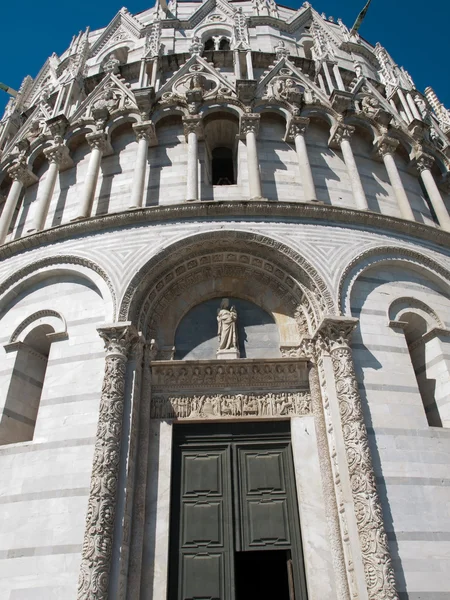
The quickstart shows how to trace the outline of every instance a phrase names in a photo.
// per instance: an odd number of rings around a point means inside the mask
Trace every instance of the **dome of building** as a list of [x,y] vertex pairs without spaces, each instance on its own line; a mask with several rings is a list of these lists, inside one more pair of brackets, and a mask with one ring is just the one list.
[[124,7],[104,29],[80,31],[63,54],[50,56],[36,77],[26,77],[0,122],[0,473],[1,600],[266,600],[443,600],[450,596],[450,433],[450,114],[430,87],[421,93],[410,76],[379,43],[373,46],[341,21],[317,13],[307,1],[297,11],[268,0],[163,1],[134,16]]

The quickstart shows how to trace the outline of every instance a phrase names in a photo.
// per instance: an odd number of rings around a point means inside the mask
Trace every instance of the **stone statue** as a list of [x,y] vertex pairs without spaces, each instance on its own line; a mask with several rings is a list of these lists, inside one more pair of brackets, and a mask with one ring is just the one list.
[[218,329],[219,345],[218,352],[229,350],[238,351],[237,329],[236,327],[237,317],[237,312],[234,306],[229,309],[229,302],[228,298],[224,298],[221,303],[217,313]]

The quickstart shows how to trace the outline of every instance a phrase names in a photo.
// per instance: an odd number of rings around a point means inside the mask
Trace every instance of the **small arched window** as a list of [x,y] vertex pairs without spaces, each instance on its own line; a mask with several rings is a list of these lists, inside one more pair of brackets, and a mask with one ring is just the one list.
[[210,38],[205,42],[204,47],[204,51],[214,51],[215,47],[214,41],[213,38]]
[[222,38],[219,45],[219,50],[228,51],[230,50],[230,43],[228,39],[226,38]]
[[391,305],[390,316],[394,316],[395,320],[391,320],[391,327],[403,332],[425,412],[428,424],[435,427],[447,427],[450,423],[450,406],[446,384],[449,376],[445,358],[445,347],[448,342],[448,331],[442,328],[442,324],[436,314],[425,304],[412,298],[403,298],[398,300]]
[[29,441],[33,439],[39,406],[42,393],[47,366],[51,343],[50,334],[54,334],[54,330],[49,324],[42,324],[30,331],[22,342],[18,342],[15,346],[17,351],[9,387],[7,392],[5,405],[0,423],[0,444],[5,444]]

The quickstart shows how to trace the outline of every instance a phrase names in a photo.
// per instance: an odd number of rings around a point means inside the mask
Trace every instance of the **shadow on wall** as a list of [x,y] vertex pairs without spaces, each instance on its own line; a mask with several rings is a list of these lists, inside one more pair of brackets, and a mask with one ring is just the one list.
[[391,508],[383,475],[381,459],[376,436],[372,434],[373,426],[368,400],[364,385],[364,369],[372,369],[378,371],[382,369],[382,365],[363,342],[359,325],[354,334],[352,344],[352,349],[358,352],[353,352],[355,372],[364,415],[364,421],[368,431],[368,436],[371,456],[375,475],[377,482],[377,488],[382,507],[384,524],[388,539],[391,555],[395,565],[395,577],[398,589],[406,590],[406,580],[404,574],[403,564],[399,552],[399,545],[395,534],[393,517]]
[[[198,305],[191,309],[180,322],[175,335],[176,359],[194,360],[209,359],[215,359],[218,347],[217,322],[217,312],[223,297],[209,300]],[[242,358],[273,358],[280,357],[280,345],[278,328],[272,316],[255,304],[245,300],[229,297],[230,306],[235,306],[238,315],[237,326],[240,356]]]

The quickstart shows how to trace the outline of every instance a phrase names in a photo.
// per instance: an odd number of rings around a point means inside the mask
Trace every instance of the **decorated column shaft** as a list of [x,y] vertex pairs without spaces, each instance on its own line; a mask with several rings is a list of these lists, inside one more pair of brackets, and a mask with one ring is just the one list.
[[257,114],[249,113],[241,116],[240,129],[240,137],[245,138],[247,150],[247,161],[249,185],[249,198],[254,199],[261,198],[262,194],[256,138],[258,133],[259,128],[260,116]]
[[145,122],[133,125],[138,145],[130,203],[130,208],[139,208],[143,206],[143,197],[145,185],[145,178],[147,166],[148,152],[148,147],[156,144],[156,138],[155,127],[151,121]]
[[428,154],[422,153],[416,157],[416,165],[438,220],[440,226],[446,231],[450,231],[450,217],[444,202],[437,186],[431,170],[434,162],[434,158]]
[[201,127],[202,125],[201,118],[197,116],[183,117],[184,131],[188,145],[187,166],[187,182],[186,199],[188,202],[198,200],[198,137],[201,132]]
[[304,189],[304,197],[305,201],[317,201],[316,191],[311,167],[308,154],[305,137],[306,131],[309,124],[309,119],[301,117],[293,117],[289,125],[287,137],[288,141],[294,141],[298,159],[299,166],[302,185]]
[[129,322],[98,328],[99,334],[104,340],[106,352],[104,377],[100,402],[99,416],[93,462],[90,493],[86,521],[79,581],[78,600],[108,600],[109,580],[111,565],[120,459],[125,391],[125,378],[127,362],[131,349],[138,339],[137,332]]
[[357,207],[362,210],[368,210],[368,205],[352,149],[350,139],[355,129],[354,127],[338,123],[331,131],[329,143],[330,147],[336,148],[340,148],[342,152],[349,176],[353,194]]
[[18,203],[22,189],[27,186],[37,182],[37,177],[31,172],[26,164],[26,160],[24,156],[20,156],[14,164],[9,168],[8,173],[13,181],[0,217],[0,244],[4,243],[11,225],[12,219]]
[[415,220],[414,215],[397,167],[394,156],[397,147],[399,142],[396,139],[385,136],[383,136],[380,140],[377,145],[376,151],[383,161],[391,184],[394,191],[401,214],[403,218],[413,221]]
[[330,354],[340,418],[351,490],[365,576],[368,600],[398,600],[393,567],[387,537],[385,533],[381,503],[378,495],[367,434],[350,345],[350,338],[357,323],[357,319],[343,318],[325,318],[320,327],[320,335]]

